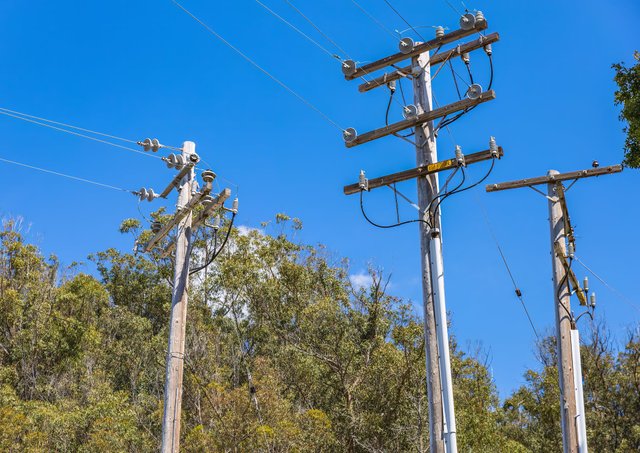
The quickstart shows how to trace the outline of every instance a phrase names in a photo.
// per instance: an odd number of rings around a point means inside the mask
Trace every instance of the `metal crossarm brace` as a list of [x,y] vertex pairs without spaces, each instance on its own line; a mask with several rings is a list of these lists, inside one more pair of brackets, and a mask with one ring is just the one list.
[[397,53],[355,69],[353,73],[345,76],[345,80],[352,80],[407,59],[417,56],[425,52],[474,34],[486,29],[488,26],[487,20],[476,22],[474,27],[468,30],[458,29],[446,34],[439,38],[436,38],[426,42],[418,44],[408,53]]
[[[230,189],[226,188],[213,200],[209,206],[204,209],[192,223],[192,230],[195,231],[206,219],[210,214],[222,206],[226,200],[230,197],[231,193]],[[176,245],[175,240],[172,240],[164,249],[161,258],[165,258],[172,253]]]
[[514,181],[495,184],[490,184],[486,186],[486,192],[493,192],[510,189],[519,188],[562,181],[577,179],[621,172],[623,169],[622,165],[615,165],[604,167],[577,171],[554,175],[550,175]]
[[575,239],[573,226],[572,226],[568,210],[565,193],[565,189],[559,181],[555,186],[556,196],[557,194],[563,212],[563,216],[565,227],[565,232],[567,236],[568,241],[573,244],[575,250]]
[[477,99],[464,99],[442,107],[423,113],[411,118],[368,132],[358,135],[351,141],[345,141],[345,145],[349,148],[357,146],[382,137],[394,134],[409,128],[416,127],[433,120],[439,118],[455,113],[480,104],[495,99],[496,95],[494,90],[490,90],[482,93]]
[[[368,190],[390,185],[391,184],[404,181],[455,168],[459,165],[455,158],[434,163],[408,170],[368,180]],[[486,150],[477,153],[469,154],[464,156],[466,164],[471,164],[495,158],[491,150]],[[343,190],[345,195],[349,195],[359,193],[361,189],[359,183],[344,186]],[[498,159],[504,155],[502,147],[498,147]]]
[[[468,52],[482,48],[487,45],[497,42],[500,38],[498,33],[494,32],[485,36],[482,36],[476,40],[458,46],[447,51],[437,53],[431,56],[429,60],[430,65],[438,64]],[[403,78],[413,74],[413,67],[411,65],[397,69],[392,72],[386,73],[381,76],[358,86],[359,91],[364,93],[380,86],[384,86],[389,82]]]
[[170,193],[173,189],[179,187],[180,182],[185,175],[196,165],[192,162],[187,162],[189,163],[185,164],[178,174],[176,175],[172,181],[164,190],[159,196],[162,198],[166,198]]
[[586,296],[583,291],[575,274],[571,268],[567,259],[563,252],[559,242],[554,242],[554,250],[557,256],[560,260],[571,283],[571,285],[575,291],[580,303],[580,305],[585,306],[587,305],[587,300]]
[[[191,211],[199,204],[203,197],[207,196],[212,191],[212,183],[207,183],[202,191],[193,196],[187,205],[178,208],[172,219],[164,225],[161,229],[147,244],[145,248],[145,252],[150,252],[155,246],[161,240]],[[185,186],[182,190],[189,190]]]

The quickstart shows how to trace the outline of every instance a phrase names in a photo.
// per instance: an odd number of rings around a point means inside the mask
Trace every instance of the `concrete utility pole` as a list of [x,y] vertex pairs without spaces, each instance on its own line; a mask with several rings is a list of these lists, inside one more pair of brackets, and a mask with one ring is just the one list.
[[[442,231],[439,202],[441,196],[438,175],[439,171],[460,169],[474,163],[499,158],[504,154],[493,138],[489,140],[489,150],[463,156],[460,146],[456,149],[455,158],[438,162],[434,121],[458,114],[451,122],[478,105],[495,99],[495,93],[490,89],[484,92],[478,83],[470,85],[465,98],[433,110],[431,83],[431,64],[448,64],[451,58],[462,57],[466,64],[469,60],[468,52],[481,49],[491,58],[491,44],[499,40],[499,34],[493,33],[443,51],[442,46],[487,29],[488,25],[482,13],[478,11],[476,15],[466,13],[460,20],[461,28],[446,34],[442,27],[437,28],[435,39],[415,44],[410,38],[403,38],[399,44],[400,52],[360,67],[352,60],[343,61],[343,72],[347,80],[361,78],[366,82],[358,87],[362,93],[383,86],[389,86],[393,94],[395,81],[408,77],[412,79],[414,91],[414,105],[403,106],[404,120],[361,134],[351,127],[344,131],[345,145],[350,148],[410,129],[415,129],[415,139],[417,168],[411,169],[369,180],[361,170],[359,182],[344,187],[344,194],[361,194],[385,185],[394,189],[397,182],[417,179],[422,271],[427,394],[429,399],[430,451],[434,453],[457,453],[457,440],[445,297],[442,249]],[[390,66],[394,67],[393,71],[371,79],[371,73]],[[409,59],[411,66],[399,68],[396,64]],[[399,221],[398,225],[386,225],[384,229],[406,223]]]
[[[232,209],[225,208],[224,203],[229,197],[231,193],[228,188],[220,192],[215,198],[210,196],[216,174],[207,169],[202,174],[204,185],[199,191],[195,179],[195,166],[200,160],[195,151],[195,143],[188,141],[183,144],[180,155],[172,154],[168,157],[162,158],[169,167],[179,171],[162,193],[157,194],[151,189],[142,188],[137,194],[141,200],[152,201],[157,198],[167,198],[174,188],[179,192],[175,215],[167,223],[153,222],[151,228],[154,235],[146,244],[137,244],[141,250],[147,253],[153,253],[156,248],[161,248],[158,258],[168,258],[175,250],[173,289],[170,316],[168,347],[167,351],[161,452],[166,453],[175,453],[179,451],[180,443],[181,413],[188,293],[193,231],[202,226],[208,226],[205,220],[218,210],[232,212],[234,217],[237,212],[237,199]],[[157,139],[138,142],[147,151],[155,152],[164,147]],[[177,230],[175,240],[162,242],[173,229]],[[194,221],[193,210],[201,205],[202,209]],[[217,233],[217,224],[214,229]]]
[[[186,327],[186,321],[188,298],[189,267],[192,244],[192,214],[191,209],[178,224],[175,254],[175,258],[172,301],[170,315],[169,338],[166,365],[166,375],[162,432],[162,453],[170,453],[179,451],[180,437],[181,409]],[[195,172],[193,166],[179,183],[179,194],[177,212],[187,208],[191,201],[192,185]],[[183,148],[182,155],[186,162],[191,155],[195,155],[195,142],[185,142]]]
[[[443,441],[456,452],[455,421],[448,342],[442,263],[441,234],[434,234],[436,230],[441,231],[440,216],[439,211],[433,220],[433,231],[427,225],[431,221],[429,207],[439,192],[439,178],[437,172],[422,178],[417,178],[418,204],[423,221],[419,223],[422,266],[423,299],[427,381],[427,389],[429,397],[430,432],[444,434],[430,437],[430,451],[438,452],[446,450]],[[428,51],[412,59],[412,72],[420,75],[413,78],[414,100],[418,114],[432,111],[431,75]],[[418,167],[437,163],[437,148],[433,120],[415,128],[416,162]]]
[[586,313],[592,316],[591,312],[595,307],[595,294],[591,293],[591,302],[590,307],[585,295],[588,291],[587,283],[581,288],[577,278],[571,269],[571,263],[575,249],[575,239],[568,212],[565,195],[566,190],[561,182],[621,172],[623,167],[619,165],[599,168],[594,164],[596,168],[561,174],[552,169],[545,176],[497,184],[486,185],[486,191],[491,192],[526,187],[533,188],[539,192],[534,186],[546,184],[549,214],[553,279],[553,295],[556,326],[557,354],[560,394],[560,410],[564,453],[587,453],[586,423],[582,387],[582,375],[577,321],[581,315],[575,318],[571,309],[570,298],[572,294],[576,294],[582,306],[588,307]]

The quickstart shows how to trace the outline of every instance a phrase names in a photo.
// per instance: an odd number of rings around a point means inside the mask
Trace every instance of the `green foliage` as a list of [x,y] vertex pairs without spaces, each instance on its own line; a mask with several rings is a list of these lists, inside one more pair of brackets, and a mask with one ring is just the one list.
[[623,131],[627,134],[625,145],[625,164],[630,167],[635,168],[640,168],[640,54],[637,50],[634,54],[636,63],[629,67],[625,67],[624,63],[619,63],[612,65],[616,72],[614,79],[618,86],[618,90],[615,93],[615,105],[622,105],[620,116],[620,120],[627,123]]
[[[295,244],[291,239],[302,223],[281,213],[273,226],[279,234],[272,236],[256,230],[232,233],[231,245],[208,269],[193,276],[189,303],[182,413],[182,447],[187,452],[265,451],[272,452],[427,452],[429,443],[422,323],[411,305],[387,293],[389,279],[371,268],[369,287],[353,287],[346,261],[335,262],[323,248]],[[0,233],[0,451],[138,452],[158,450],[161,426],[168,316],[171,293],[170,262],[154,261],[109,249],[93,256],[100,280],[82,273],[60,280],[57,260],[44,258],[35,246],[25,243],[15,222],[7,222]],[[541,371],[527,371],[527,383],[501,404],[484,360],[463,352],[453,340],[451,350],[460,452],[544,452],[560,450],[559,400],[553,340],[540,344]],[[593,451],[627,452],[640,450],[639,408],[640,342],[631,334],[624,351],[616,355],[601,330],[595,330],[583,353],[589,438]],[[195,261],[202,258],[210,238],[198,237]],[[123,232],[139,228],[130,223]]]

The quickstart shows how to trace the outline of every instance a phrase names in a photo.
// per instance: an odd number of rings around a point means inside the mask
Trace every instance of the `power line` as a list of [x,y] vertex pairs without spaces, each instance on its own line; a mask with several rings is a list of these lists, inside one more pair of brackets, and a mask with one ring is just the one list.
[[346,132],[346,130],[340,126],[333,120],[314,105],[280,80],[259,65],[249,57],[228,41],[200,19],[175,0],[170,0],[179,8],[197,22],[209,32],[238,54],[248,62],[283,88],[321,116],[330,124],[337,128],[342,132]]
[[615,288],[610,285],[601,277],[597,274],[576,256],[573,258],[579,263],[589,272],[612,292],[617,295],[619,299],[620,299],[636,310],[640,311],[640,307],[639,307],[623,294]]
[[[328,55],[333,59],[337,59],[342,61],[341,57],[331,52],[308,35],[295,26],[285,19],[280,15],[259,0],[254,1],[275,17],[281,21],[294,30],[306,39]],[[299,11],[296,7],[296,11],[300,12]],[[291,7],[295,8],[292,4]]]
[[325,33],[308,17],[299,9],[288,0],[284,0],[287,4],[306,20],[313,27],[328,41],[337,49],[348,58],[350,58],[347,52],[332,39]]
[[448,5],[455,13],[460,15],[461,17],[462,15],[462,13],[453,6],[449,0],[445,0],[445,1]]
[[0,161],[11,164],[35,170],[54,175],[63,177],[74,180],[91,184],[102,187],[125,192],[133,193],[134,191],[111,185],[94,181],[87,179],[66,174],[43,168],[37,167],[19,162],[3,158],[0,157]]
[[[27,116],[19,116],[0,109],[0,114],[24,121],[45,127],[62,132],[94,141],[129,151],[139,154],[158,159],[161,159],[161,157],[128,147],[94,137],[69,130],[49,124],[31,119]],[[103,136],[107,134],[99,134]]]
[[37,120],[44,121],[53,124],[89,133],[130,143],[135,144],[137,143],[137,141],[124,138],[100,132],[56,121],[12,110],[6,108],[0,107],[0,110],[14,114]]
[[497,238],[489,220],[487,212],[479,197],[476,196],[476,200],[482,212],[485,223],[492,237],[511,280],[514,288],[514,291],[522,306],[526,316],[536,337],[540,340],[541,338],[536,329],[526,305],[521,291],[518,286],[505,256],[502,248]]
[[391,31],[383,24],[371,14],[363,7],[359,3],[354,0],[351,0],[354,5],[359,9],[372,21],[380,28],[386,33],[390,35],[394,39],[394,43],[398,41],[398,36]]
[[[69,124],[64,123],[41,117],[36,116],[13,110],[2,107],[0,107],[0,111],[3,111],[29,118],[73,129],[89,133],[96,135],[118,140],[134,144],[138,144],[138,141],[96,131]],[[177,151],[181,151],[182,149],[178,147],[163,145],[163,147],[169,149]]]
[[[275,17],[291,28],[327,54],[333,59],[337,59],[342,62],[346,61],[338,55],[332,53],[312,38],[271,9],[259,0],[254,0]],[[349,56],[327,35],[298,9],[292,3],[286,2],[301,15],[330,42],[344,53],[349,59]],[[371,81],[367,79],[363,74],[358,77],[369,84]],[[399,102],[399,100],[394,100],[403,110],[407,105]],[[370,73],[366,72],[364,73],[367,75]]]
[[400,13],[388,0],[384,0],[384,1],[394,13],[404,21],[406,25],[410,27],[410,29],[414,31],[423,41],[428,41],[403,17]]

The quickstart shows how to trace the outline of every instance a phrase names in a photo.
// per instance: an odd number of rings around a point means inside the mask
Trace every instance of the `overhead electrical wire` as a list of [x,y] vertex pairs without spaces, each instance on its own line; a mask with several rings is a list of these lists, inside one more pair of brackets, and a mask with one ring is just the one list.
[[[234,212],[231,219],[227,230],[226,235],[221,245],[218,250],[214,250],[208,262],[201,266],[189,272],[190,276],[191,275],[196,273],[206,268],[213,263],[213,262],[219,255],[224,249],[230,236],[230,234],[233,228],[234,220],[235,222],[236,213]],[[217,235],[216,233],[215,243],[217,244]]]
[[367,222],[374,226],[378,228],[384,229],[388,229],[397,227],[413,223],[422,223],[426,224],[430,229],[431,227],[429,222],[425,220],[421,219],[414,219],[396,223],[396,224],[385,225],[379,224],[371,219],[366,213],[364,207],[363,195],[364,189],[361,189],[360,194],[360,206],[363,216]]
[[589,267],[576,255],[575,260],[590,273],[606,287],[613,293],[617,295],[619,299],[626,303],[631,307],[640,312],[640,307],[634,303],[627,297],[615,288],[605,281],[602,277],[597,274]]
[[[292,24],[272,9],[259,0],[253,0],[257,3],[272,15],[279,20],[302,36],[332,58],[332,59],[336,59],[344,63],[346,61],[338,55],[332,53],[297,27]],[[307,20],[317,31],[331,43],[339,49],[343,49],[339,46],[325,33],[297,8],[292,3],[286,2]],[[364,75],[357,76],[368,84],[372,82],[365,77],[369,73],[365,71]],[[399,100],[395,100],[403,110],[406,106],[406,101],[403,105]],[[345,56],[349,57],[344,51]]]
[[[89,133],[91,134],[105,137],[133,144],[138,144],[138,140],[129,139],[81,127],[45,118],[36,116],[13,110],[2,107],[0,107],[0,111],[2,111],[32,119],[37,120],[56,125]],[[163,145],[163,148],[165,148],[177,151],[182,151],[182,148],[167,145]]]
[[410,29],[414,31],[423,41],[427,41],[402,15],[388,0],[383,0],[387,5],[400,19],[404,21],[406,25],[410,27]]
[[[44,122],[38,121],[25,116],[20,116],[0,109],[0,114],[24,121],[62,132],[108,145],[146,156],[158,159],[161,159],[161,157],[132,148],[104,140],[84,134],[83,134],[59,127],[52,124],[48,124]],[[103,136],[107,134],[99,134]]]
[[485,224],[494,242],[503,262],[514,288],[514,293],[519,300],[531,327],[537,339],[540,340],[541,338],[536,328],[532,318],[528,310],[521,290],[517,283],[501,246],[489,220],[487,212],[479,197],[475,198],[481,210]]
[[298,28],[292,24],[265,4],[259,0],[253,0],[272,15],[281,21],[294,30],[306,39],[324,52],[328,55],[333,59],[337,59],[342,61],[342,58],[338,55],[331,52],[315,40]]
[[354,0],[351,0],[354,5],[362,12],[382,30],[393,38],[394,42],[398,42],[398,36],[390,30],[363,7],[359,3]]
[[[440,129],[449,125],[456,121],[467,113],[473,110],[477,105],[468,108],[459,113],[453,117],[449,118],[446,117],[442,118],[435,130],[436,132]],[[491,90],[493,82],[494,76],[494,69],[492,59],[492,55],[488,54],[489,63],[490,67],[490,75],[489,84],[486,91]]]
[[131,143],[136,145],[137,141],[129,139],[88,129],[52,120],[46,118],[40,117],[9,109],[1,107],[0,106],[0,110],[6,112],[49,123],[64,127],[73,129],[105,137]]
[[305,98],[269,72],[232,44],[221,35],[187,9],[176,0],[171,0],[175,5],[197,22],[210,33],[252,65],[257,69],[295,97],[304,104],[322,117],[327,122],[336,128],[343,132],[347,131],[317,107]]
[[127,189],[83,178],[62,173],[44,168],[38,167],[15,161],[3,158],[0,158],[0,161],[7,163],[50,174],[94,185],[110,189],[131,193],[135,191]]
[[292,3],[288,0],[283,0],[301,16],[320,34],[328,41],[337,49],[348,58],[350,58],[348,53],[324,32],[308,17],[298,8]]

